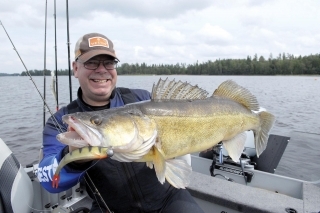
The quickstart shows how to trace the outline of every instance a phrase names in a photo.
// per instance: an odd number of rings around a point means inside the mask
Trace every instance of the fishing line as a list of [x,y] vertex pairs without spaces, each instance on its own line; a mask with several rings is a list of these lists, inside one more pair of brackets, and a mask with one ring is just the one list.
[[[87,185],[90,189],[92,193],[95,198],[96,202],[97,200],[96,193],[100,198],[100,199],[103,203],[107,209],[109,211],[107,212],[113,213],[109,208],[108,206],[102,197],[100,193],[96,187],[92,180],[87,172],[87,170],[88,170],[97,164],[101,159],[99,159],[88,168],[82,172],[81,173],[79,177],[77,182],[79,183],[80,181],[81,176],[82,176],[85,172],[88,177],[91,183],[94,188],[93,190],[92,188],[86,179],[85,175],[84,178],[84,179]],[[97,202],[98,205],[101,211],[102,212],[103,212],[100,206],[99,202]]]
[[0,24],[3,28],[13,47],[13,48],[17,54],[25,69],[32,82],[41,98],[44,104],[47,108],[50,114],[51,114],[51,118],[55,120],[54,121],[56,128],[60,128],[58,130],[59,132],[63,132],[55,117],[54,117],[52,112],[49,107],[46,101],[39,90],[30,73],[22,59],[15,46],[6,30],[3,24],[0,19]]
[[[97,199],[95,195],[96,192],[107,209],[107,212],[112,213],[113,213],[109,208],[107,204],[106,203],[98,190],[92,180],[87,172],[86,173],[90,181],[95,189],[95,191],[92,190],[92,189],[86,180],[86,177],[85,180],[87,184],[90,188],[90,189],[93,193],[93,196],[94,194],[96,201]],[[96,203],[98,204],[101,211],[102,213],[102,210],[100,206],[99,202]],[[93,166],[100,161],[99,159]]]
[[[58,122],[54,115],[43,96],[42,95],[33,79],[30,73],[22,59],[15,46],[5,28],[0,19],[0,24],[3,28],[13,47],[24,67],[29,77],[36,89],[42,100],[44,104],[47,108],[50,114],[56,129],[57,129],[59,133],[64,132]],[[111,212],[106,203],[105,202],[97,189],[88,174],[89,173],[86,173],[91,181],[102,201],[108,210],[110,212]],[[88,168],[85,172],[90,168],[95,165],[98,161],[97,162]],[[30,206],[29,206],[31,209],[39,211],[38,209],[35,209]],[[51,211],[49,210],[39,210],[42,211]],[[94,193],[90,186],[90,189],[93,193],[94,195]],[[80,179],[80,177],[78,180],[79,183]],[[87,183],[86,179],[85,180]]]
[[55,86],[56,92],[55,90],[56,102],[56,109],[58,112],[59,107],[58,100],[58,80],[57,75],[58,77],[57,68],[57,46],[56,29],[56,0],[54,0],[54,26],[55,32],[54,30],[55,34]]
[[[84,179],[87,185],[91,191],[93,195],[95,200],[97,201],[98,200],[96,194],[89,184],[87,180],[86,179],[85,177]],[[97,203],[101,212],[103,212],[103,211],[98,201]],[[101,195],[99,193],[98,195],[100,196],[100,200],[101,199]],[[91,178],[89,176],[87,172],[88,177]],[[92,183],[92,181],[90,178],[91,181]]]
[[[46,34],[47,28],[47,0],[46,0],[45,7],[45,24],[44,41],[44,69],[43,74],[44,80],[43,78],[44,82],[44,89],[43,93],[44,91],[43,97],[44,95],[44,99],[46,99],[46,89],[45,91],[46,85],[46,42],[47,32]],[[45,105],[43,105],[43,126],[45,126],[46,120]]]

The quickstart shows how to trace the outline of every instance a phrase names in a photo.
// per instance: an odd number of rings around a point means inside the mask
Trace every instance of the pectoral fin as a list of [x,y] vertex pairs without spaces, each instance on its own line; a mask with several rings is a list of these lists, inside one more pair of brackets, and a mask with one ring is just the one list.
[[192,167],[184,160],[180,159],[174,159],[166,160],[156,147],[153,147],[153,163],[147,162],[147,166],[151,168],[152,168],[152,164],[154,166],[158,180],[163,184],[166,180],[173,186],[176,188],[183,188],[183,189],[189,185],[189,177],[192,171]]
[[153,163],[151,162],[146,162],[146,166],[151,169],[153,169]]
[[156,173],[156,175],[159,181],[163,184],[165,181],[166,164],[165,160],[163,156],[158,150],[155,146],[154,149],[154,154],[153,163]]
[[242,133],[237,135],[233,138],[232,139],[227,141],[223,141],[223,145],[226,150],[227,150],[229,155],[232,159],[233,161],[238,162],[239,162],[239,159],[244,149],[244,147],[246,139],[246,133],[244,132]]

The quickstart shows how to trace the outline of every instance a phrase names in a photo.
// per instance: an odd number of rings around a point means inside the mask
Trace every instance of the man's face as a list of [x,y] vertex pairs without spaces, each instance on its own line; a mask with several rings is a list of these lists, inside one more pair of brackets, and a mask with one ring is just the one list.
[[[108,64],[107,67],[109,69],[106,69],[102,62],[106,60],[111,61],[115,59],[111,56],[105,55],[99,55],[90,59],[85,63],[81,63],[81,55],[78,61],[73,62],[73,66],[74,76],[79,79],[79,83],[82,89],[83,95],[83,100],[88,104],[94,106],[101,106],[109,103],[109,99],[114,88],[115,88],[117,80],[117,73],[115,67],[113,70]],[[97,60],[101,62],[95,70],[87,69],[84,64],[90,64],[91,60],[93,62]],[[86,65],[88,67],[90,65]]]

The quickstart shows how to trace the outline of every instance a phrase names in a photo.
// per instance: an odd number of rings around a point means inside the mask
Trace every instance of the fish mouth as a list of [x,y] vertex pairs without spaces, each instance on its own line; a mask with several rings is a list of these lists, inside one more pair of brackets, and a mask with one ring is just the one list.
[[91,146],[101,146],[102,136],[97,130],[87,125],[79,119],[72,115],[63,115],[62,119],[64,123],[68,124],[68,131],[57,135],[57,140],[67,145],[73,146],[79,148],[90,145]]

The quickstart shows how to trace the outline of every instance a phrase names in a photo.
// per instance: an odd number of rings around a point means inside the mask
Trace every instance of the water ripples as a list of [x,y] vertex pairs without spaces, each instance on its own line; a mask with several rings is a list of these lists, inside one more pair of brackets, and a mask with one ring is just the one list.
[[[320,90],[320,80],[315,80],[319,77],[297,76],[118,76],[118,86],[151,90],[152,86],[160,77],[163,79],[169,78],[188,82],[207,90],[211,95],[218,85],[224,81],[230,79],[247,88],[256,96],[261,106],[265,108],[276,116],[276,121],[271,133],[289,136],[292,131],[299,131],[315,133],[320,133],[320,126],[319,122],[320,112],[318,108],[320,105],[320,98],[318,94]],[[23,165],[36,162],[38,158],[39,149],[42,143],[43,113],[43,104],[41,98],[28,77],[0,77],[0,136],[8,145]],[[60,107],[69,103],[68,79],[67,75],[59,78],[59,105]],[[55,111],[55,102],[50,87],[49,79],[47,80],[46,99],[51,111]],[[43,77],[34,77],[34,81],[42,94],[43,90]],[[78,83],[76,79],[72,78],[73,96],[74,100],[76,97]],[[46,120],[51,114],[46,112]]]

